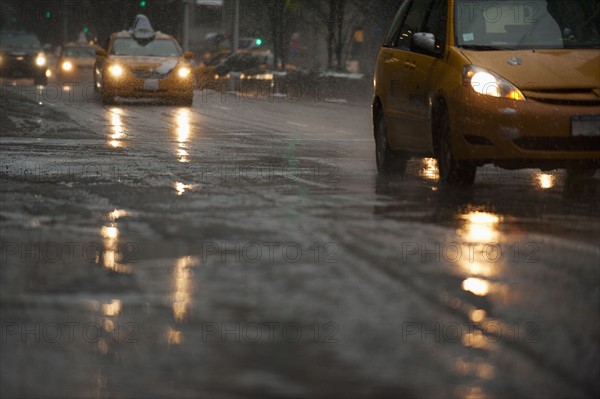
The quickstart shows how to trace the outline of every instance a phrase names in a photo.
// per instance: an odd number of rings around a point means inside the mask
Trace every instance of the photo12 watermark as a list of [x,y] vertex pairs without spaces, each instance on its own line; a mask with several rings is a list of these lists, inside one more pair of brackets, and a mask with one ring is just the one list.
[[242,264],[272,263],[283,264],[295,264],[303,262],[318,264],[335,264],[340,262],[340,248],[335,242],[315,242],[307,244],[296,242],[218,242],[202,242],[200,245],[200,258],[203,263]]
[[480,346],[497,343],[502,340],[527,344],[532,344],[539,343],[541,338],[541,330],[538,324],[534,322],[512,323],[507,324],[497,321],[492,320],[479,323],[466,322],[462,323],[457,322],[445,323],[403,322],[401,329],[401,339],[402,343],[418,342],[423,343],[461,343],[466,346]]
[[110,333],[101,324],[93,322],[82,323],[78,322],[63,322],[59,323],[55,322],[46,323],[36,322],[0,322],[0,342],[3,344],[11,343],[30,344],[38,344],[42,343],[51,344],[64,344],[85,343],[96,344],[109,336],[114,343],[120,344],[139,343],[139,325],[133,322],[121,323],[112,321]]
[[337,324],[333,322],[307,324],[292,322],[285,323],[279,322],[206,322],[201,324],[201,339],[202,343],[219,343],[223,344],[232,343],[274,343],[278,342],[282,343],[295,344],[302,342],[308,342],[320,344],[334,344],[340,342],[339,336],[340,328]]

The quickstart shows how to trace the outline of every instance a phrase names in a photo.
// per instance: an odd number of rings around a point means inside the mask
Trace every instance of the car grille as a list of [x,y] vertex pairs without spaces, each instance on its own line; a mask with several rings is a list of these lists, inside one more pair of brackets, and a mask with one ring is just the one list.
[[132,70],[132,73],[137,77],[143,79],[163,79],[169,76],[170,72],[162,74],[155,71],[139,70]]
[[524,138],[520,138],[513,141],[517,146],[527,150],[550,151],[600,151],[600,137],[528,137]]
[[527,99],[529,99],[544,103],[563,105],[600,105],[600,90],[596,88],[584,89],[572,89],[550,90],[523,90],[523,93]]
[[18,62],[29,63],[33,62],[33,61],[35,57],[32,55],[10,55],[5,58],[13,60],[14,62]]

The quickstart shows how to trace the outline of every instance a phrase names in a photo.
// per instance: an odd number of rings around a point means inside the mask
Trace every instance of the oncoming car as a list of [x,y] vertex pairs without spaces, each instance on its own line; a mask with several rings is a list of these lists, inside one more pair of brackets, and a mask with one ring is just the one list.
[[69,43],[64,46],[57,63],[56,74],[57,78],[61,81],[64,81],[82,79],[87,80],[92,78],[96,57],[96,52],[102,48],[84,43]]
[[373,118],[378,170],[382,173],[404,170],[409,156],[436,156],[442,182],[449,184],[473,184],[477,167],[490,163],[508,169],[532,167],[546,170],[566,168],[572,176],[591,176],[600,166],[600,15],[597,0],[479,0],[404,0],[389,30],[376,62]]
[[35,85],[47,85],[47,59],[40,42],[37,36],[32,33],[17,31],[0,31],[0,76],[5,76],[13,78],[33,78]]
[[157,98],[169,100],[177,104],[191,106],[193,102],[193,75],[188,60],[194,58],[194,54],[190,52],[184,54],[176,40],[171,36],[158,32],[153,31],[147,18],[139,15],[132,30],[113,34],[109,41],[107,50],[98,50],[94,78],[95,86],[104,104],[112,104],[117,97]]

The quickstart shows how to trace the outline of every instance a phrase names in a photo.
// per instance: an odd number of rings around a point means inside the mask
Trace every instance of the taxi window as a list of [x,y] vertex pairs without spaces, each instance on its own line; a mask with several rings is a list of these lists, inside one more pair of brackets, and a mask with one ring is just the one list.
[[384,38],[383,47],[395,47],[401,25],[403,23],[411,3],[411,1],[404,1],[395,17],[393,22],[389,29],[385,39]]
[[96,52],[94,48],[88,47],[83,47],[79,48],[65,48],[63,56],[65,57],[72,58],[95,58],[96,54]]
[[431,6],[433,0],[422,0],[418,1],[414,1],[411,5],[405,20],[401,27],[397,42],[397,48],[409,50],[412,39],[412,35],[416,32],[420,32]]
[[137,41],[131,38],[117,38],[112,45],[111,53],[112,55],[131,56],[144,56],[167,57],[178,57],[182,55],[181,51],[174,40],[164,39],[153,40],[149,42],[145,42]]
[[444,46],[446,41],[447,19],[448,4],[447,0],[435,0],[431,10],[422,29],[422,32],[433,33],[436,39],[436,41],[439,45]]

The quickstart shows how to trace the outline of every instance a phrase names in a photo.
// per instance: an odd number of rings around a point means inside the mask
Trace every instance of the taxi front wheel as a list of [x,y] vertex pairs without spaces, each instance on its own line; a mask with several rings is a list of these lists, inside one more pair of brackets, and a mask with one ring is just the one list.
[[401,153],[393,152],[389,146],[387,135],[387,127],[385,121],[384,115],[382,110],[379,110],[374,128],[375,128],[376,155],[377,169],[380,174],[385,174],[396,173],[401,174],[405,172],[407,164],[408,158],[405,154]]
[[439,143],[439,150],[437,155],[439,168],[440,179],[442,183],[450,185],[473,185],[476,175],[476,166],[471,164],[457,161],[454,157],[451,141],[451,133],[448,112],[444,110],[439,115],[437,126]]
[[100,94],[101,102],[105,105],[114,105],[115,103],[115,96],[111,95],[110,95],[104,91],[105,90],[100,89]]
[[44,75],[36,75],[34,78],[34,85],[38,86],[43,85],[41,86],[45,86],[48,84],[48,80],[46,76]]
[[184,107],[192,107],[193,105],[193,96],[190,96],[186,97],[182,97],[177,99],[173,101],[175,105],[183,106]]

